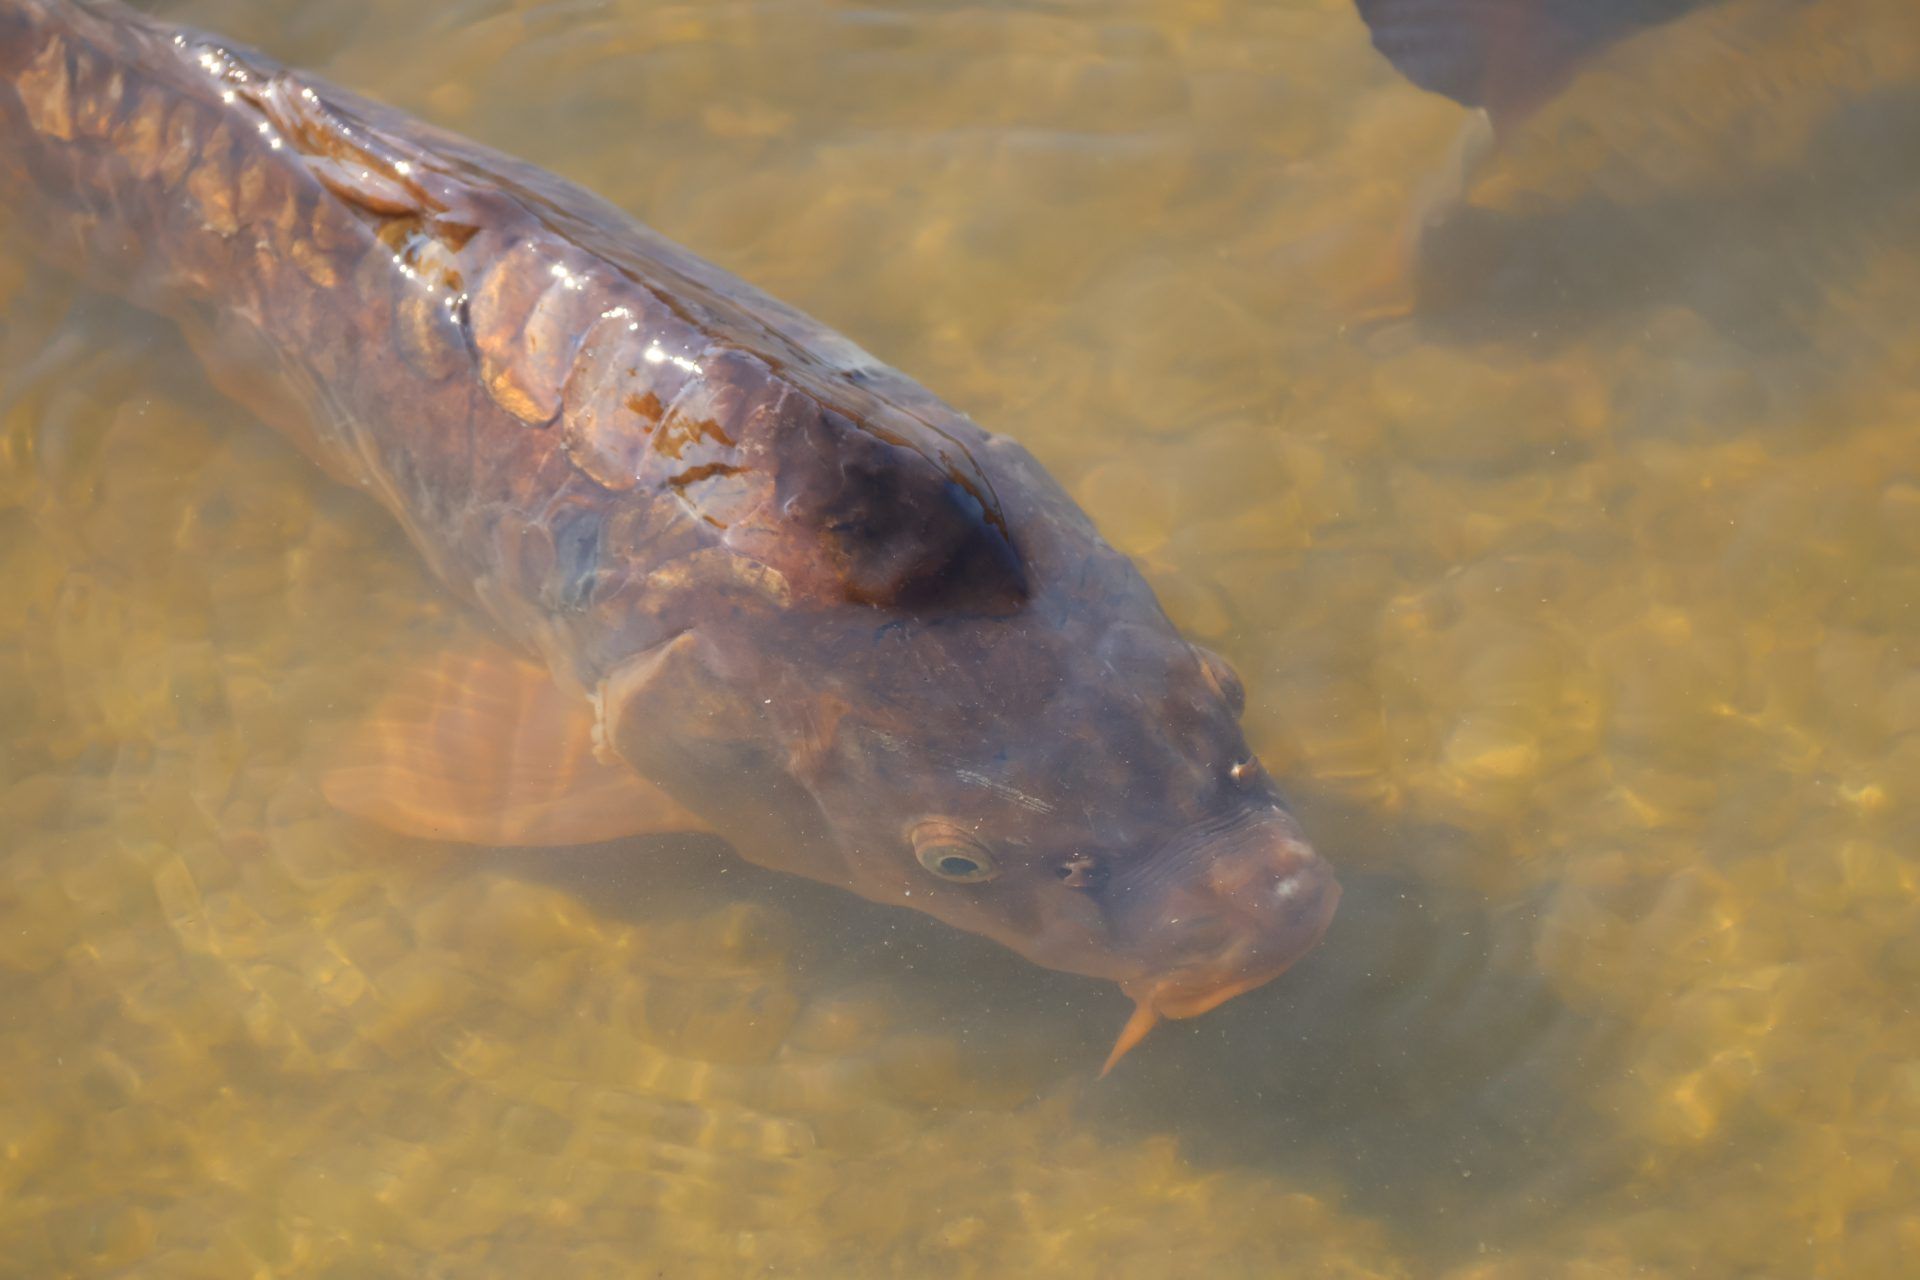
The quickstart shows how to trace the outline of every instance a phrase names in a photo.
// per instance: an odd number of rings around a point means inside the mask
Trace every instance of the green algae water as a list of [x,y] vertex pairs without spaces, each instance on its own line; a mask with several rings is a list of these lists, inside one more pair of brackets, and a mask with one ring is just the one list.
[[[1127,1007],[1111,986],[1039,970],[977,938],[748,865],[697,837],[557,850],[478,850],[390,836],[336,814],[318,794],[319,770],[393,676],[474,631],[384,516],[209,390],[168,326],[78,289],[16,250],[0,270],[0,1277],[742,1276],[1905,1277],[1920,1243],[1920,310],[1920,25],[1902,0],[1726,0],[1612,49],[1488,156],[1458,208],[1420,212],[1463,112],[1398,80],[1345,0],[856,5],[192,0],[164,10],[579,180],[687,246],[834,326],[1035,452],[1151,579],[1175,621],[1246,676],[1249,733],[1347,888],[1327,942],[1278,982],[1155,1034],[1103,1082],[1093,1078]],[[1378,285],[1410,239],[1421,247],[1384,305]]]

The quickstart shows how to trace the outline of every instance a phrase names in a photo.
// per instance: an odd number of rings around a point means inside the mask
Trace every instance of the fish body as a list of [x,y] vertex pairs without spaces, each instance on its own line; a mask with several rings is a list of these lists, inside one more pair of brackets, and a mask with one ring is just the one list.
[[1243,741],[1238,681],[1224,662],[1181,639],[1140,576],[1030,456],[827,329],[674,246],[578,187],[221,41],[104,4],[0,0],[0,172],[9,211],[83,276],[179,323],[217,384],[280,429],[330,474],[377,497],[448,586],[474,600],[534,665],[479,665],[414,693],[429,731],[330,790],[348,807],[456,838],[486,798],[464,769],[421,759],[490,755],[508,781],[546,765],[547,792],[515,790],[513,822],[484,829],[548,843],[687,824],[718,831],[745,856],[987,935],[1045,966],[1117,981],[1137,1002],[1132,1038],[1158,1017],[1194,1015],[1280,972],[1322,936],[1339,890]]

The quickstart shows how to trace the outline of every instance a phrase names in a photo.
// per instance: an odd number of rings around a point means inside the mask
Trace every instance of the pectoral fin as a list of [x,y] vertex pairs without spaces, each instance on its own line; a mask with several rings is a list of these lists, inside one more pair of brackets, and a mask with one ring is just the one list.
[[406,835],[475,844],[549,846],[590,843],[638,834],[706,830],[706,824],[621,762],[603,762],[594,751],[594,716],[587,698],[562,691],[546,670],[511,654],[451,654],[403,678],[354,735],[344,762],[323,778],[323,794],[339,809]]

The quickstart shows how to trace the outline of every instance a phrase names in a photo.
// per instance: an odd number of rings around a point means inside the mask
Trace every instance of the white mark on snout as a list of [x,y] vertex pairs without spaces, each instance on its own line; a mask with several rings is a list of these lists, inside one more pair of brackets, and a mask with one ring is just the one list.
[[1304,873],[1296,871],[1281,878],[1274,886],[1273,895],[1278,902],[1286,903],[1305,895],[1309,889],[1308,881],[1309,877]]

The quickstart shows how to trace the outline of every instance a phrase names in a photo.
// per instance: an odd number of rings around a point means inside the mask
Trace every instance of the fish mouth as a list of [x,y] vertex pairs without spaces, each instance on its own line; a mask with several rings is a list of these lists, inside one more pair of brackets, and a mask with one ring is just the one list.
[[1120,985],[1137,1005],[1100,1072],[1104,1076],[1163,1019],[1194,1018],[1281,975],[1325,937],[1342,893],[1330,866],[1299,838],[1289,818],[1279,831],[1267,831],[1210,861],[1196,880],[1167,895],[1167,926],[1188,925],[1183,954],[1165,966]]

